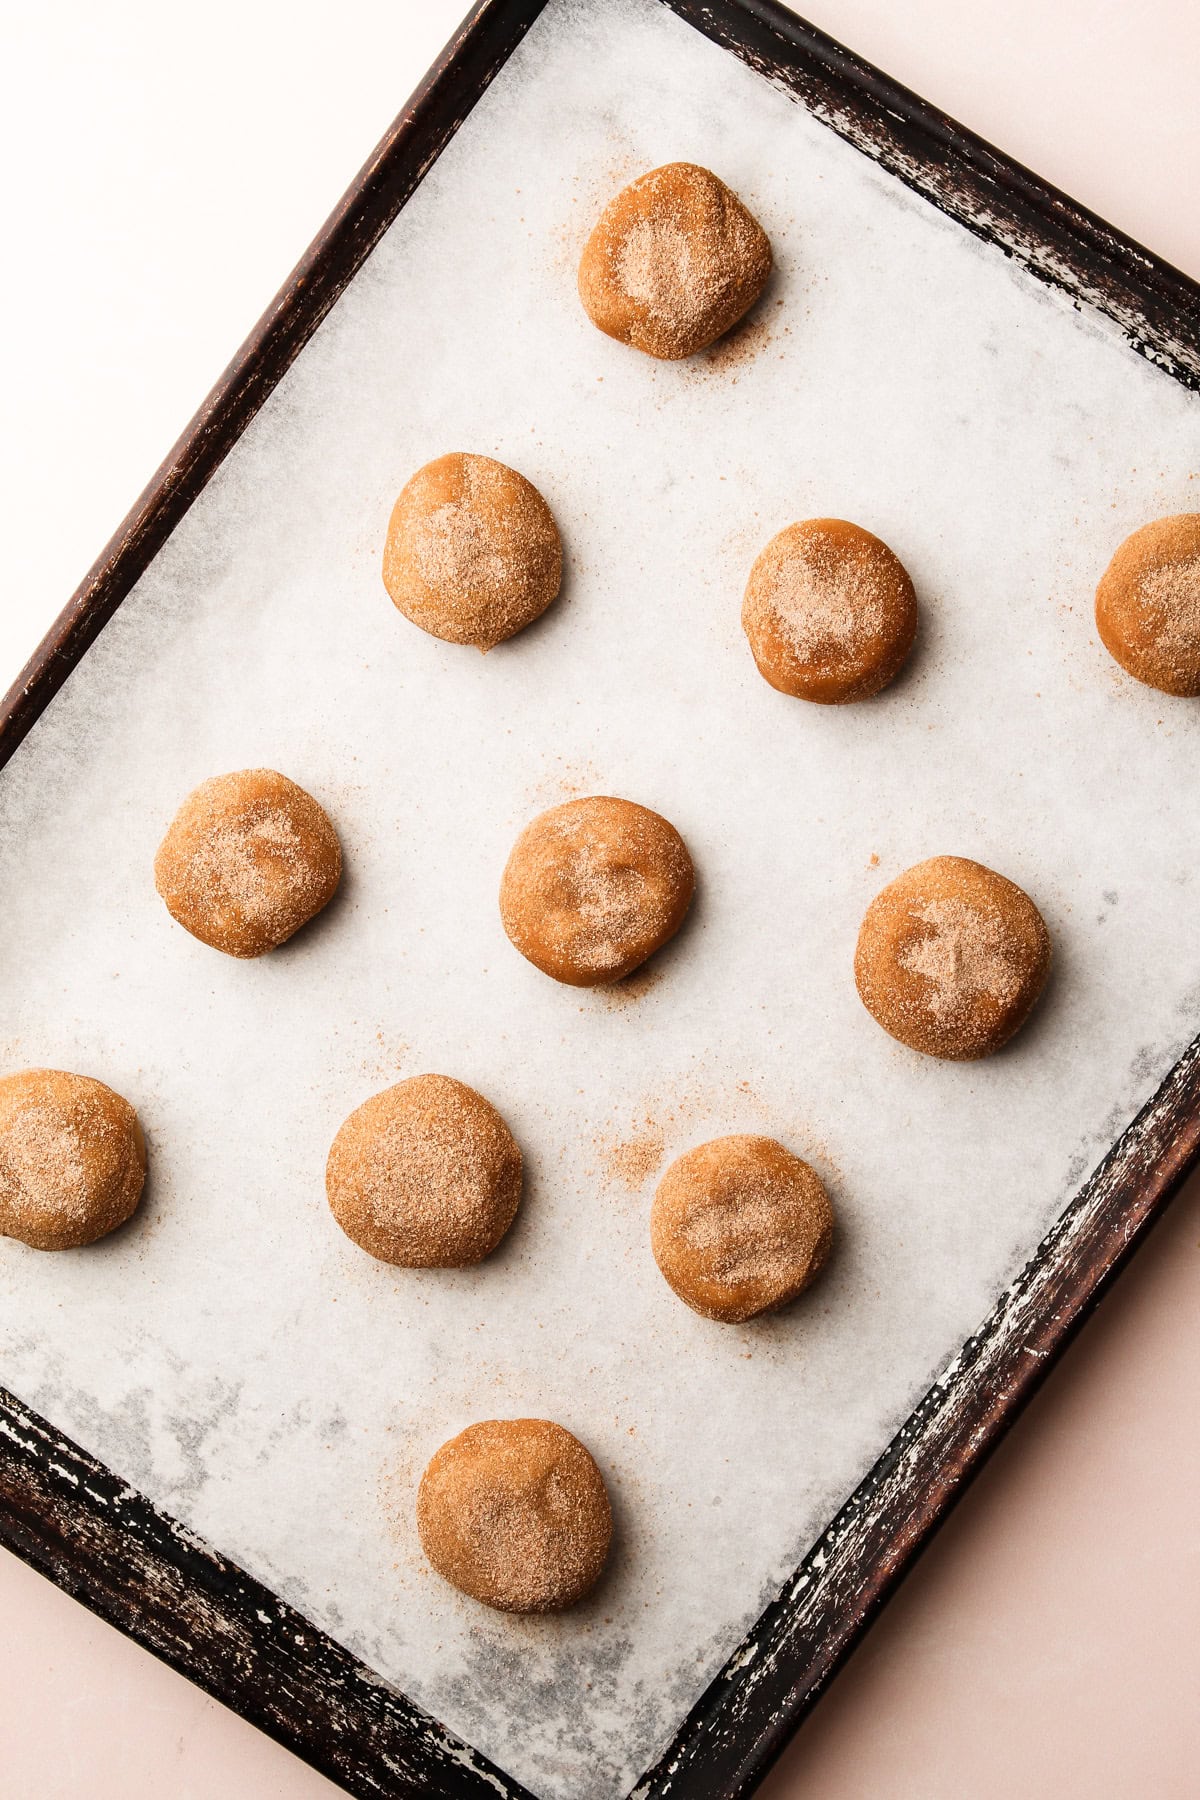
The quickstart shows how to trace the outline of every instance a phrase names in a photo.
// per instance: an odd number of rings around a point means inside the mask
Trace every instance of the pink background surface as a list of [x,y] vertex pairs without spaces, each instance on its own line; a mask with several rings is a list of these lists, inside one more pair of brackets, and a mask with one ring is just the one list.
[[[1200,1538],[1195,1398],[1200,1381],[1200,1179],[1194,1181],[1016,1429],[762,1789],[764,1800],[995,1800],[1147,1795],[1192,1800],[1200,1767]],[[127,0],[105,13],[103,43],[66,19],[8,27],[25,70],[24,111],[1,126],[35,152],[41,132],[60,146],[61,165],[37,191],[42,273],[16,301],[0,372],[21,413],[30,328],[53,309],[76,308],[71,343],[57,345],[57,394],[33,409],[9,493],[18,566],[24,544],[49,588],[14,599],[0,635],[0,677],[20,660],[222,361],[455,21],[459,0],[404,0],[339,8],[336,46],[311,33],[280,80],[274,4],[209,8],[243,27],[242,54],[230,69],[213,25],[201,50],[158,10]],[[815,22],[1192,274],[1200,278],[1200,134],[1194,106],[1200,11],[1177,0],[1056,0],[967,8],[957,0],[825,0]],[[314,1800],[339,1790],[0,1552],[0,1795],[5,1800],[227,1800]],[[237,99],[248,86],[259,130],[296,124],[288,76],[350,94],[306,130],[303,204],[280,178],[267,225],[246,169],[258,166]],[[115,460],[120,497],[79,474],[79,501],[49,550],[29,523],[51,504],[51,462],[38,463],[36,433],[56,431],[58,492],[72,492],[71,454],[97,459],[116,405],[129,443]],[[115,233],[122,278],[69,289],[55,259],[72,230]],[[96,116],[72,104],[62,58],[79,57],[80,94],[126,32]],[[207,231],[207,290],[220,294],[175,341],[158,323],[197,307],[194,228]],[[139,214],[114,187],[122,173],[171,190],[174,218]],[[205,151],[210,107],[225,115],[224,164]],[[15,207],[28,203],[30,155],[9,162]],[[365,34],[374,49],[367,100],[357,53]],[[91,191],[73,167],[86,140]],[[125,386],[139,369],[144,393]]]

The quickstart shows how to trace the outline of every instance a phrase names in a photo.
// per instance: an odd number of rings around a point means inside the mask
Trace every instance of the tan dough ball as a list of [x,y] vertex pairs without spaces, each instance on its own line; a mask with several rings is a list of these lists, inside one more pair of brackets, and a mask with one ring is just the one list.
[[539,815],[521,833],[510,855],[501,883],[500,908],[503,926],[511,942],[533,965],[560,982],[585,987],[619,982],[671,938],[682,923],[694,892],[694,870],[688,850],[676,829],[657,813],[627,800],[593,796],[560,804]]
[[679,360],[700,351],[730,329],[758,299],[771,271],[772,253],[766,233],[736,195],[713,172],[693,164],[672,163],[648,172],[619,192],[604,209],[584,249],[577,278],[580,296],[591,321],[605,334],[660,359]]
[[785,694],[824,704],[839,704],[866,699],[892,681],[907,660],[916,635],[918,615],[914,587],[903,565],[883,542],[857,525],[839,519],[813,519],[789,526],[770,540],[753,565],[743,602],[742,623],[760,673],[770,685]]
[[1167,694],[1182,697],[1200,697],[1200,512],[1160,518],[1133,532],[1118,548],[1096,590],[1095,616],[1100,637],[1113,658],[1136,679]]
[[155,884],[171,915],[198,940],[236,958],[253,958],[281,945],[330,901],[340,882],[342,859],[336,831],[322,808],[307,792],[282,775],[269,769],[252,769],[207,779],[188,796],[173,820],[155,858]]
[[603,1479],[589,1451],[570,1433],[556,1423],[536,1419],[490,1420],[470,1426],[435,1452],[422,1477],[417,1498],[417,1521],[422,1547],[434,1569],[460,1591],[493,1608],[513,1613],[543,1613],[568,1607],[589,1591],[601,1574],[612,1539],[612,1515]]
[[37,1068],[0,1079],[0,1236],[10,1236],[38,1250],[64,1250],[90,1244],[123,1224],[135,1211],[142,1192],[146,1166],[145,1140],[133,1106],[103,1083],[83,1075]]
[[807,1287],[826,1261],[832,1240],[833,1214],[826,1190],[813,1169],[772,1138],[753,1135],[735,1135],[708,1141],[674,1161],[660,1180],[651,1211],[651,1248],[659,1269],[675,1293],[695,1311],[710,1319],[737,1323],[787,1304]]
[[435,637],[487,651],[529,625],[547,609],[559,592],[562,569],[561,542],[550,508],[536,488],[518,472],[486,456],[453,452],[423,466],[407,483],[395,503],[387,531],[383,567],[383,582],[394,604],[409,620]]
[[915,865],[882,890],[869,907],[860,930],[855,959],[855,978],[862,1002],[885,1031],[914,1050],[944,1059],[973,1060],[996,1052],[1026,1020],[1044,987],[1051,961],[1051,943],[1045,923],[1031,899],[1012,881],[969,859],[942,856]]
[[366,1252],[385,1262],[404,1267],[459,1267],[478,1263],[496,1247],[513,1221],[522,1191],[522,1154],[497,1109],[474,1090],[453,1078],[430,1074],[408,1079],[372,1097],[350,1114],[336,1135],[326,1163],[327,1201],[341,1229]]

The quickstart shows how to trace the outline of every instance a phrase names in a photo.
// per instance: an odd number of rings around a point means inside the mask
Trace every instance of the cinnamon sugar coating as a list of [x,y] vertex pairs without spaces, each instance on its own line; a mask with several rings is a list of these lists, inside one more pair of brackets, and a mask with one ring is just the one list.
[[146,1144],[133,1106],[104,1084],[84,1075],[38,1068],[0,1079],[0,1236],[10,1236],[38,1250],[64,1250],[91,1244],[123,1224],[134,1212],[141,1196],[146,1168]]
[[1165,517],[1148,523],[1132,533],[1119,546],[1098,585],[1095,604],[1096,624],[1103,643],[1115,660],[1136,679],[1167,694],[1180,697],[1200,697],[1200,512]]
[[285,942],[328,903],[338,887],[343,862],[334,826],[316,800],[288,778],[270,769],[252,769],[207,779],[188,796],[174,818],[155,857],[155,887],[175,920],[203,943],[237,958],[255,958]]
[[439,1448],[424,1471],[417,1497],[417,1523],[423,1550],[436,1571],[462,1592],[490,1607],[513,1613],[543,1613],[568,1607],[589,1591],[602,1573],[612,1537],[612,1514],[603,1479],[590,1453],[574,1436],[556,1423],[538,1419],[489,1420],[471,1426]]
[[833,1235],[833,1213],[825,1188],[812,1168],[773,1139],[754,1135],[733,1135],[706,1142],[672,1162],[658,1186],[651,1212],[651,1248],[661,1273],[676,1294],[697,1313],[715,1320],[737,1323],[786,1305],[810,1284],[827,1259]]
[[1051,965],[1051,944],[1046,925],[1032,900],[1014,883],[977,862],[958,857],[936,857],[910,868],[877,895],[864,917],[855,955],[855,980],[864,1004],[885,1031],[912,1049],[944,1059],[974,1060],[1000,1049],[1024,1022],[1041,994]]
[[513,1221],[520,1200],[523,1175],[521,1152],[502,1116],[479,1093],[451,1077],[429,1074],[408,1079],[372,1097],[350,1114],[335,1137],[327,1162],[326,1187],[330,1208],[343,1231],[369,1254],[390,1264],[407,1267],[458,1267],[476,1264],[493,1251]]
[[678,360],[700,351],[730,329],[759,298],[772,267],[772,252],[766,233],[736,195],[710,170],[688,163],[672,163],[648,172],[620,191],[604,209],[584,249],[578,273],[579,295],[592,322],[607,335],[660,359]]
[[537,619],[556,598],[561,584],[562,554],[558,530],[547,503],[537,489],[516,471],[486,456],[452,452],[425,465],[410,479],[395,502],[388,527],[383,562],[383,581],[394,604],[407,618],[434,637],[487,651]]
[[871,697],[896,677],[909,655],[917,632],[918,610],[912,582],[902,564],[886,544],[863,528],[840,519],[818,518],[790,525],[769,541],[753,565],[743,601],[742,624],[761,675],[772,686],[785,694],[825,704],[842,704]]
[[676,933],[686,914],[694,889],[694,870],[688,850],[676,829],[657,813],[627,800],[600,796],[573,800],[544,811],[524,829],[512,850],[501,882],[500,909],[505,932],[518,950],[539,969],[559,981],[576,987],[616,983],[632,972]]

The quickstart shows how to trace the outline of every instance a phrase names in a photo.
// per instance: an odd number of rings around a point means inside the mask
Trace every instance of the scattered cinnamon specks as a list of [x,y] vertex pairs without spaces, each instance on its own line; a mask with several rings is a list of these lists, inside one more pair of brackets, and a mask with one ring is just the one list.
[[610,1011],[621,1011],[635,1005],[662,980],[663,970],[652,965],[642,967],[621,982],[594,990],[596,996]]
[[662,1130],[647,1120],[643,1132],[624,1141],[613,1142],[602,1150],[609,1180],[620,1184],[632,1192],[639,1190],[660,1167],[665,1153],[665,1139]]

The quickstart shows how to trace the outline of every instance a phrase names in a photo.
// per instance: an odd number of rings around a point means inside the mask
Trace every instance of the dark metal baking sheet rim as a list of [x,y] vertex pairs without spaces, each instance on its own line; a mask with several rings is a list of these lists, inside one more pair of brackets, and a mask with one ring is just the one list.
[[[697,1703],[659,1762],[636,1785],[630,1800],[728,1800],[750,1792],[1200,1157],[1200,1037],[1189,1047],[872,1469]],[[75,1597],[358,1796],[524,1797],[527,1792],[246,1574],[220,1557],[13,1397],[0,1390],[0,1541]],[[680,16],[799,99],[823,121],[959,223],[1118,326],[1135,349],[1183,385],[1200,389],[1200,287],[770,0],[661,0]],[[0,705],[0,768],[10,758],[542,9],[546,0],[481,0],[422,83]]]

